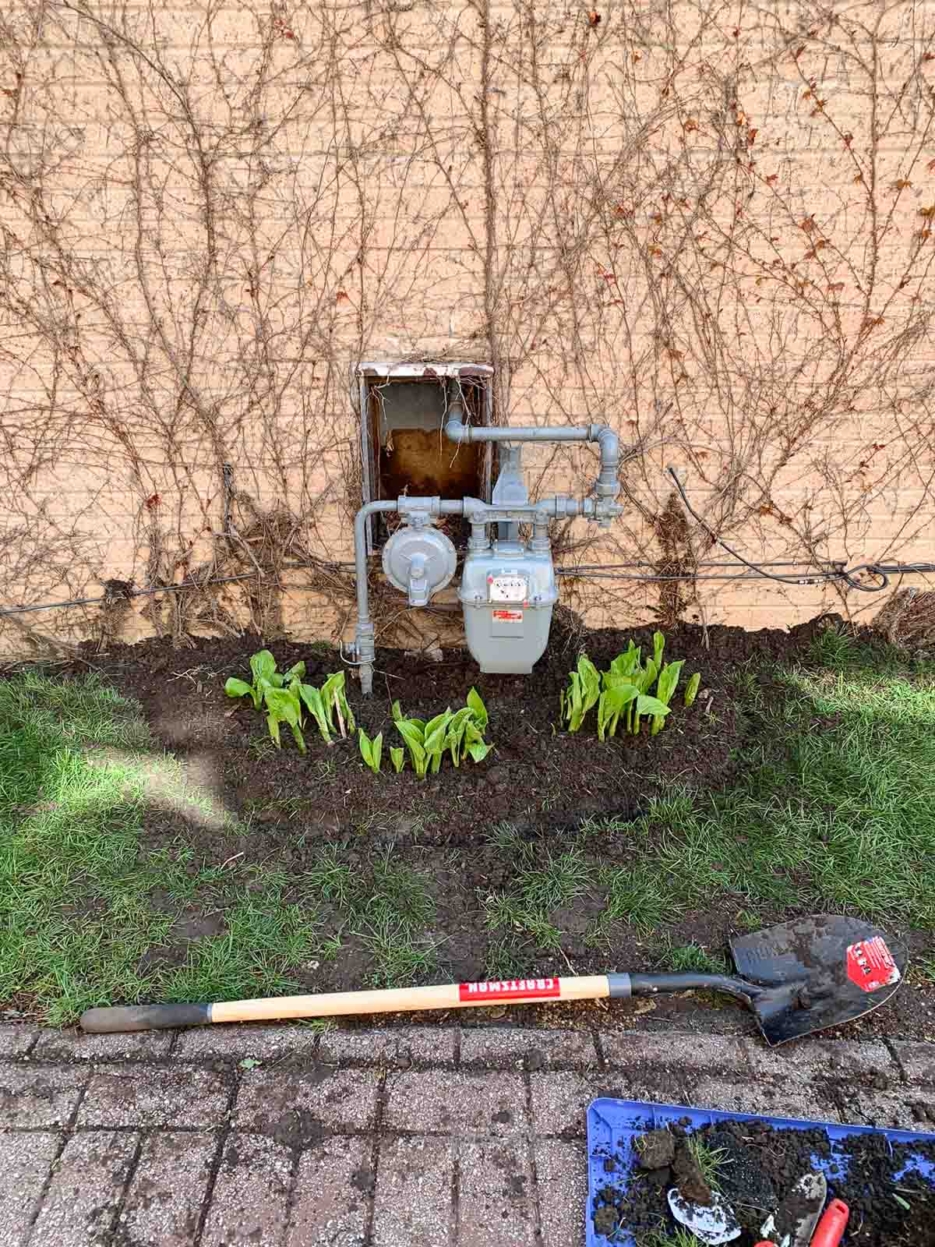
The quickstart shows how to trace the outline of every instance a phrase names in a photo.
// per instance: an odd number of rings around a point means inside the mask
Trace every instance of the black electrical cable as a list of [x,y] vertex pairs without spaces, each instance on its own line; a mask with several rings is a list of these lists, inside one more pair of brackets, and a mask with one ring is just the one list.
[[[674,470],[670,466],[669,471],[688,511],[714,541],[754,574],[750,575],[707,574],[696,571],[669,574],[632,572],[619,570],[653,565],[647,563],[585,564],[575,567],[556,567],[556,575],[584,579],[611,579],[649,583],[660,583],[697,580],[735,582],[765,578],[781,583],[799,585],[812,585],[843,580],[849,586],[864,592],[876,593],[886,588],[890,577],[911,574],[935,574],[935,563],[897,564],[869,563],[848,570],[841,562],[834,567],[800,576],[775,574],[763,569],[770,567],[800,566],[794,561],[777,561],[754,565],[715,535],[705,521],[694,511]],[[140,589],[126,589],[120,596],[129,599],[257,579],[261,574],[258,570],[244,573]],[[116,599],[114,594],[88,598],[76,598],[58,602],[0,608],[0,618],[79,606],[99,605]],[[355,565],[349,562],[318,560],[309,562],[292,561],[281,564],[282,570],[321,569],[336,571],[352,569]],[[862,571],[869,571],[883,582],[877,586],[863,585],[853,578]],[[734,564],[726,562],[707,561],[697,564],[698,568],[729,568]]]
[[[880,593],[889,586],[889,574],[898,574],[897,570],[874,564],[864,564],[851,569],[815,573],[807,577],[788,576],[771,573],[748,560],[716,535],[707,523],[693,508],[674,468],[670,466],[667,470],[673,481],[689,514],[699,523],[712,540],[741,563],[759,576],[782,584],[811,585],[842,580],[851,588],[868,593]],[[878,577],[881,583],[874,585],[863,584],[855,578],[858,574],[866,571]]]

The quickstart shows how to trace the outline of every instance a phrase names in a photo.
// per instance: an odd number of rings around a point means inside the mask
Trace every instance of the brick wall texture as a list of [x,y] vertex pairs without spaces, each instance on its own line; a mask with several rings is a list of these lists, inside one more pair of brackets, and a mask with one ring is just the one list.
[[[935,5],[930,1],[749,5],[708,0],[614,0],[593,10],[555,0],[377,0],[263,5],[210,0],[2,0],[0,19],[0,571],[6,606],[108,594],[105,605],[0,619],[0,651],[20,654],[55,640],[230,629],[247,621],[310,639],[353,630],[351,518],[361,499],[357,368],[361,362],[471,361],[493,367],[493,418],[499,423],[612,423],[629,449],[621,470],[627,514],[607,533],[577,522],[556,530],[561,566],[721,575],[728,557],[684,511],[663,469],[675,464],[706,524],[746,556],[794,573],[835,561],[935,561],[934,261],[935,257]],[[682,617],[756,627],[797,623],[827,609],[866,619],[884,599],[844,588],[702,578],[682,586],[583,576],[564,580],[563,600],[596,625]],[[593,447],[540,448],[526,458],[533,493],[587,493],[597,463]],[[123,590],[252,573],[254,578],[195,592],[125,600]],[[379,594],[384,639],[398,639],[399,598]],[[452,614],[430,624],[454,636]]]

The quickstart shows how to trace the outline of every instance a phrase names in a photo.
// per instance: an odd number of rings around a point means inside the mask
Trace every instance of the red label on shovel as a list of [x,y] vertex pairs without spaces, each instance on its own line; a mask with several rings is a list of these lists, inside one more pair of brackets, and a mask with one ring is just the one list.
[[552,998],[558,998],[560,994],[560,981],[557,977],[463,983],[459,984],[459,1000],[464,1001],[499,999],[506,1000]]
[[880,935],[851,945],[847,948],[847,970],[849,979],[865,992],[871,992],[900,981],[900,972],[885,941]]

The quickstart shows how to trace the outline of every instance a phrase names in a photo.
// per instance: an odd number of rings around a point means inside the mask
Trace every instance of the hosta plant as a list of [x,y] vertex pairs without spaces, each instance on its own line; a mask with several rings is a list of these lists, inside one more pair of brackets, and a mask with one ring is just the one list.
[[[427,721],[403,716],[399,701],[393,703],[392,712],[395,727],[405,742],[414,771],[422,779],[428,772],[437,773],[440,769],[444,754],[448,752],[456,768],[467,753],[475,763],[481,762],[493,746],[483,739],[488,723],[487,710],[479,694],[472,688],[467,697],[465,706],[454,712],[449,708]],[[391,758],[397,771],[402,770],[404,763],[403,750],[391,750]]]
[[356,725],[354,717],[345,695],[346,676],[343,671],[330,675],[320,689],[302,683],[299,691],[302,700],[314,718],[320,734],[326,745],[333,745],[332,734],[335,730],[335,718],[338,723],[338,729],[342,738],[346,737],[348,731],[353,731]]
[[569,688],[561,693],[561,712],[570,732],[577,732],[581,727],[588,712],[598,702],[601,688],[601,675],[586,654],[579,656],[576,670],[569,675]]
[[250,696],[256,710],[265,710],[268,729],[274,744],[280,748],[280,724],[288,724],[301,753],[307,752],[302,728],[305,720],[304,709],[310,712],[325,743],[331,745],[336,720],[342,738],[355,728],[354,717],[345,695],[346,677],[343,671],[330,675],[320,689],[304,683],[305,662],[298,662],[286,672],[278,672],[275,658],[269,650],[261,650],[250,658],[252,684],[233,676],[226,681],[225,692],[232,697]]
[[281,688],[286,683],[305,675],[305,662],[296,663],[288,672],[282,673],[278,672],[275,658],[269,650],[261,650],[253,655],[250,660],[250,666],[253,679],[252,684],[235,677],[229,678],[225,685],[225,693],[231,697],[251,696],[255,710],[262,710],[267,690]]
[[[653,635],[653,655],[643,660],[641,648],[630,641],[627,650],[614,659],[607,670],[601,674],[585,654],[579,657],[577,669],[569,675],[569,687],[561,693],[561,713],[569,732],[580,730],[590,710],[597,705],[597,731],[600,741],[615,736],[622,722],[624,732],[638,735],[644,717],[652,720],[651,734],[655,735],[664,727],[685,661],[663,662],[665,636],[658,631]],[[696,674],[689,683],[685,696],[685,704],[691,706],[700,684],[700,674]]]
[[686,687],[684,695],[684,705],[689,708],[693,705],[699,691],[701,683],[701,672],[696,672],[691,677]]

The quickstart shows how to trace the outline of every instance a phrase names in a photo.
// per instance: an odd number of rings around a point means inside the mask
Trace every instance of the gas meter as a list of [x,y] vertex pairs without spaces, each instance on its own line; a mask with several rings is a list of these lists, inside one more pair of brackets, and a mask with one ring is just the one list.
[[546,648],[554,605],[558,598],[558,589],[550,550],[534,550],[530,544],[520,541],[495,541],[486,549],[469,551],[465,558],[458,595],[463,608],[467,646],[483,672],[529,673]]

